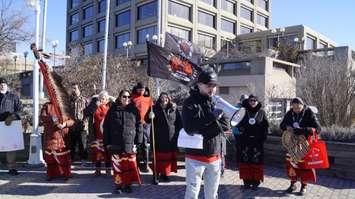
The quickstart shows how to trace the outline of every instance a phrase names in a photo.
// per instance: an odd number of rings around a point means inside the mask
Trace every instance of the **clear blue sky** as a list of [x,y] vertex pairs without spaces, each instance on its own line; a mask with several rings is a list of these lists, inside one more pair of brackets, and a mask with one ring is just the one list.
[[[271,24],[273,28],[280,27],[303,24],[328,37],[334,41],[339,45],[350,45],[355,51],[355,0],[296,0],[272,0],[272,20]],[[47,40],[59,40],[59,44],[57,48],[57,52],[65,52],[65,38],[66,16],[66,0],[48,0],[47,33]],[[34,12],[25,6],[25,0],[14,0],[20,9],[21,7],[27,15],[30,16],[29,21],[34,25]],[[18,52],[21,53],[26,50],[28,50],[28,44],[20,44],[18,47]],[[47,52],[52,50],[51,46],[47,43]]]

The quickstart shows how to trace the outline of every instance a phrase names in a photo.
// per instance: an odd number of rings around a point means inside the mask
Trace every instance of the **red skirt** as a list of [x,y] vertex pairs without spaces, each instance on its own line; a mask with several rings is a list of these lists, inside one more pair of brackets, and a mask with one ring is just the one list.
[[262,181],[264,180],[263,169],[263,165],[261,164],[255,164],[239,163],[239,173],[240,179],[247,180],[253,180]]
[[45,150],[44,153],[44,159],[47,165],[47,176],[51,178],[60,176],[69,177],[71,176],[71,164],[70,151],[66,149],[62,149],[62,150],[53,151]]
[[156,152],[156,170],[157,174],[162,174],[168,176],[169,176],[171,172],[173,172],[177,173],[177,153],[175,152]]
[[299,180],[303,183],[312,182],[316,182],[316,173],[314,169],[304,169],[302,164],[298,163],[299,164],[292,163],[292,165],[289,157],[286,157],[286,163],[285,161],[287,175],[290,179],[291,181],[295,181]]
[[109,163],[111,159],[110,156],[106,150],[104,149],[103,144],[103,140],[101,139],[96,139],[95,141],[91,143],[91,159],[93,163],[104,162]]
[[111,156],[112,158],[112,165],[114,173],[113,177],[114,179],[114,183],[117,185],[121,186],[125,186],[130,185],[135,182],[141,184],[141,181],[136,161],[136,155],[134,154],[120,154],[118,155],[116,154]]

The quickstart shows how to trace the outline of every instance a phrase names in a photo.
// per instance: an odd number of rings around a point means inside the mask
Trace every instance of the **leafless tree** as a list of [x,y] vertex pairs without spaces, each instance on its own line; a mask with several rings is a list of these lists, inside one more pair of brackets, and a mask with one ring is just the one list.
[[306,102],[308,104],[317,106],[319,110],[320,120],[323,126],[329,126],[335,125],[339,126],[348,127],[351,125],[351,117],[354,113],[354,107],[352,104],[355,98],[355,78],[352,72],[354,69],[354,65],[350,58],[345,55],[335,54],[328,56],[319,56],[312,54],[307,54],[302,57],[301,63],[302,67],[298,72],[297,92]]
[[[66,61],[66,64],[61,68],[57,71],[62,75],[64,84],[67,88],[73,83],[78,83],[81,89],[84,96],[91,96],[100,92],[101,88],[102,67],[103,63],[103,56],[101,54],[83,57],[74,57]],[[109,94],[116,97],[121,89],[131,89],[137,81],[145,82],[149,84],[149,80],[147,75],[145,74],[144,67],[140,66],[137,61],[132,61],[124,57],[112,55],[109,55],[107,61],[107,86],[106,90],[110,93]]]
[[28,17],[26,15],[25,16],[23,11],[18,10],[14,9],[13,4],[14,1],[10,0],[0,0],[0,54],[5,53],[12,49],[15,44],[16,46],[16,42],[21,41],[25,41],[31,38],[32,36],[29,32],[25,31],[25,29],[24,28],[27,22]]

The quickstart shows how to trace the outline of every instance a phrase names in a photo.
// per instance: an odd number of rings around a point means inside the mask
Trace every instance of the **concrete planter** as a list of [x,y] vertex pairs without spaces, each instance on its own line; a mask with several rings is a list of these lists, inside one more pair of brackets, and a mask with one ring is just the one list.
[[[355,172],[354,168],[355,164],[355,144],[351,143],[346,143],[327,141],[326,143],[330,165],[330,169],[321,169],[317,170],[317,173],[324,175],[343,178],[355,180]],[[284,167],[285,155],[286,152],[281,143],[281,138],[276,136],[269,136],[264,146],[265,148],[265,164],[280,167]]]

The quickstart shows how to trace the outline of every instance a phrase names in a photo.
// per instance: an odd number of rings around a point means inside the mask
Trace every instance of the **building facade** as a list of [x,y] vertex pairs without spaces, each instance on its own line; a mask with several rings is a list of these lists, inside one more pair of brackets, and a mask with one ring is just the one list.
[[[241,34],[266,30],[270,27],[271,21],[271,0],[162,0],[111,0],[110,9],[109,40],[109,44],[108,48],[109,52],[125,54],[129,49],[129,56],[136,57],[146,57],[146,51],[145,43],[147,36],[151,39],[153,35],[158,35],[158,42],[164,42],[163,32],[169,32],[198,44],[208,49],[218,50],[223,46],[226,41],[234,39],[237,34]],[[68,52],[89,55],[103,52],[104,48],[105,21],[106,7],[106,0],[67,0],[67,35],[66,40]],[[124,47],[124,42],[131,41],[133,45]]]
[[281,43],[290,45],[301,50],[310,50],[326,48],[332,48],[336,46],[336,43],[330,39],[306,26],[302,25],[298,25],[294,26],[290,26],[283,28],[279,28],[262,31],[255,32],[246,34],[238,35],[235,42],[243,51],[256,53],[271,49],[277,48]]

